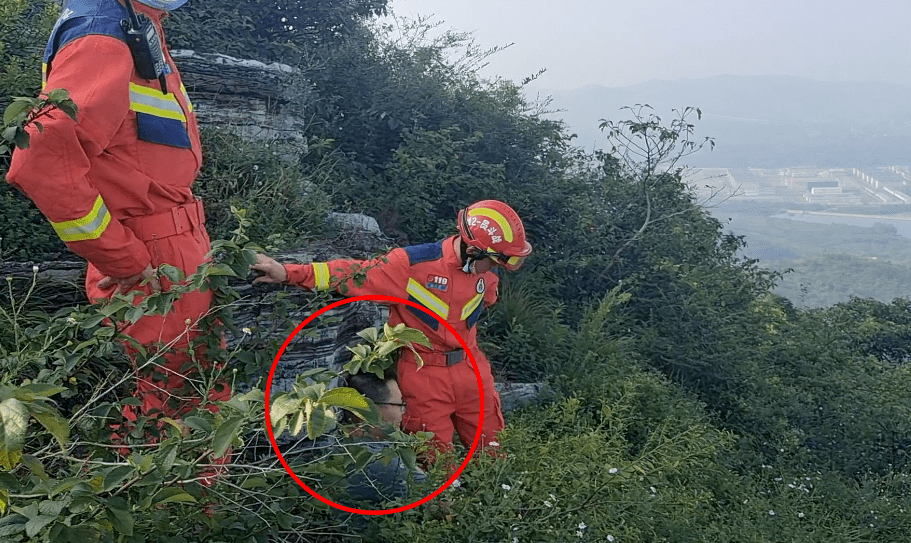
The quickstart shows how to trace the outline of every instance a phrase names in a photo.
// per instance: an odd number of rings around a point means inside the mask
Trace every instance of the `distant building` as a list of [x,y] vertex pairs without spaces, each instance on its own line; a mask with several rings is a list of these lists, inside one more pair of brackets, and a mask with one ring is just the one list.
[[825,194],[829,195],[834,194],[842,194],[842,189],[837,186],[833,187],[827,186],[825,187],[812,187],[810,190],[810,194],[815,195],[821,195]]
[[833,188],[839,187],[839,182],[836,180],[827,179],[825,180],[817,180],[807,181],[807,191],[814,194],[814,189]]

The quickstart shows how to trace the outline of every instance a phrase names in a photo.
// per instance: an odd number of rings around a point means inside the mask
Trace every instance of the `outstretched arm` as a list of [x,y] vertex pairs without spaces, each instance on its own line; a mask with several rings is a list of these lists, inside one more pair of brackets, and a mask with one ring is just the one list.
[[261,272],[265,275],[260,276],[253,280],[253,284],[260,283],[284,283],[287,279],[287,274],[284,266],[272,258],[262,254],[257,254],[257,262],[250,267],[253,270]]

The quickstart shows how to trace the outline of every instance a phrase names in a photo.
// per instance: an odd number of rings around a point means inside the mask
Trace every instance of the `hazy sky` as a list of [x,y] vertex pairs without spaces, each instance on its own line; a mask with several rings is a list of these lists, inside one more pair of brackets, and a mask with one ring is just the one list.
[[510,48],[491,57],[482,74],[489,77],[497,75],[517,81],[546,67],[547,71],[535,84],[541,88],[570,89],[588,85],[625,86],[657,79],[700,78],[723,74],[750,75],[791,75],[826,81],[880,81],[911,85],[911,0],[391,0],[392,11],[400,16],[433,15],[432,21],[444,21],[444,27],[473,32],[477,43],[485,47],[515,43]]

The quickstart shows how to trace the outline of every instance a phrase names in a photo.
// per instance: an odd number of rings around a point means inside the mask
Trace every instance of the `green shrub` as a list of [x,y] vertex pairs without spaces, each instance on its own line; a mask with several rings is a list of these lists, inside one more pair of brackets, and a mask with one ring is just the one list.
[[233,227],[232,207],[245,209],[247,218],[250,222],[247,233],[251,238],[268,240],[271,245],[282,248],[299,247],[306,240],[324,231],[329,206],[328,199],[324,192],[313,183],[314,178],[321,175],[327,166],[318,164],[314,169],[304,172],[297,163],[297,156],[303,149],[288,143],[249,141],[224,129],[206,128],[201,131],[206,159],[194,187],[195,194],[206,204],[207,228],[212,239],[229,237]]

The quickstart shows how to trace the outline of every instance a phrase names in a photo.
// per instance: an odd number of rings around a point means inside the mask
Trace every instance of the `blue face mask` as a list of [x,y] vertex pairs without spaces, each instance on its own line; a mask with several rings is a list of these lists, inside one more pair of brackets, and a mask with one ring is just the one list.
[[170,11],[178,8],[186,4],[188,0],[135,0],[138,2],[147,6],[165,11]]

